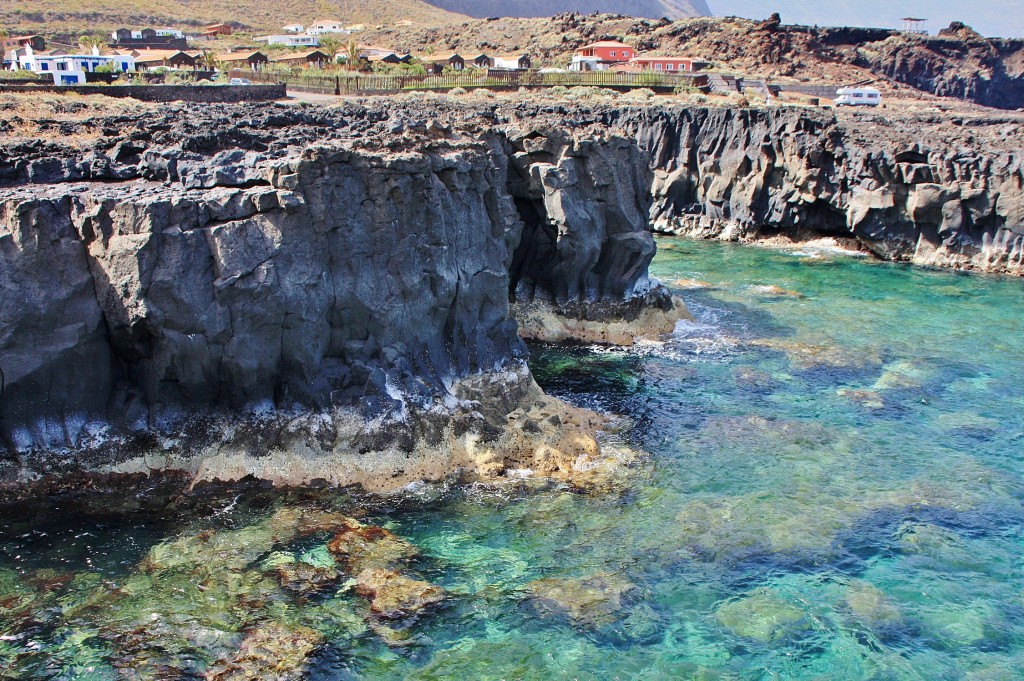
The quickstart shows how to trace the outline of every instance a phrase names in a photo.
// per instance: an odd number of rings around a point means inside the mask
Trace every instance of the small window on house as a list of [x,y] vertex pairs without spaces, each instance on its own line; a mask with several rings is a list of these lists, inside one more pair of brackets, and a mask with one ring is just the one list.
[[667,63],[669,64],[666,64],[666,69],[669,70],[675,70],[675,65],[671,63]]
[[656,70],[662,70],[663,67],[661,63],[655,63],[655,65],[654,65]]
[[616,50],[615,52],[614,50],[610,52],[610,56],[613,57],[617,56],[616,55]]
[[630,52],[628,51],[623,51],[622,56],[626,58],[630,57]]
[[40,62],[40,70],[44,71],[48,71],[49,70],[49,66],[46,62],[42,62],[41,64]]

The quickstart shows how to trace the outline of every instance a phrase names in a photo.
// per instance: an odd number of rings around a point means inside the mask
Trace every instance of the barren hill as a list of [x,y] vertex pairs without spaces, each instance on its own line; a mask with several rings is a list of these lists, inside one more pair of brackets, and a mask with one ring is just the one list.
[[0,26],[14,33],[38,33],[44,35],[59,35],[103,32],[120,27],[172,27],[191,31],[209,22],[230,22],[242,30],[261,32],[276,30],[289,23],[308,23],[318,19],[334,19],[348,23],[364,23],[374,26],[411,22],[421,26],[433,26],[464,20],[464,16],[454,14],[419,0],[90,0],[3,0],[0,4]]
[[672,19],[711,15],[707,0],[426,0],[433,5],[453,12],[474,17],[545,17],[566,12],[576,12],[587,14],[595,12],[624,14],[636,17],[657,18],[666,17]]

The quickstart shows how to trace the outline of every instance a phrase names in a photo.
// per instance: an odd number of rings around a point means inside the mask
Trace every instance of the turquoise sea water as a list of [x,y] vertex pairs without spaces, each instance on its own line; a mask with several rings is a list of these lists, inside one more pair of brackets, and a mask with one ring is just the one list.
[[[218,659],[238,650],[241,632],[276,622],[279,632],[314,631],[318,644],[302,673],[313,679],[1024,679],[1024,284],[1020,280],[932,271],[825,253],[787,252],[715,243],[663,240],[652,272],[685,298],[695,317],[666,342],[625,350],[534,347],[531,365],[544,388],[578,403],[629,417],[632,424],[616,441],[644,453],[617,486],[597,495],[549,487],[509,490],[421,488],[402,499],[370,501],[331,491],[279,494],[256,487],[175,499],[155,489],[115,503],[82,496],[1,509],[0,534],[0,678],[199,678]],[[342,583],[313,595],[295,596],[269,577],[277,560],[328,561],[321,533],[279,542],[271,529],[282,508],[333,508],[387,528],[421,549],[409,572],[448,590],[447,603],[392,636],[367,623],[365,601]]]

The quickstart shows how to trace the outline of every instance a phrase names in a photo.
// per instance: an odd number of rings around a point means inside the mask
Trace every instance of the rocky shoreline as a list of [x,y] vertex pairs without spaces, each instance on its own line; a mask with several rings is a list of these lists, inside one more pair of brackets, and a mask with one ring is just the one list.
[[668,333],[688,312],[646,273],[656,248],[651,230],[714,238],[850,238],[881,258],[1014,274],[1024,273],[1020,131],[1005,119],[961,122],[956,137],[874,136],[878,115],[843,117],[807,109],[752,110],[483,103],[399,98],[324,107],[175,105],[146,119],[112,116],[59,124],[68,141],[0,141],[0,365],[6,379],[0,405],[1,477],[8,485],[88,471],[128,474],[151,470],[184,470],[196,480],[232,480],[251,475],[283,484],[357,484],[380,491],[455,474],[494,479],[520,470],[572,481],[606,460],[595,437],[602,418],[542,395],[526,367],[523,339],[631,344],[639,337]]

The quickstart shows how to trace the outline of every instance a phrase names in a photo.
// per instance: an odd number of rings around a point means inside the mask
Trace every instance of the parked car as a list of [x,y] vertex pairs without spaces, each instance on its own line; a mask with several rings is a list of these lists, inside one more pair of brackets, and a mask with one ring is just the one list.
[[235,86],[246,86],[252,84],[250,80],[245,78],[231,78],[229,84]]
[[881,94],[878,89],[869,87],[859,88],[846,87],[838,89],[836,93],[838,95],[834,102],[835,107],[848,106],[878,106],[881,102]]

